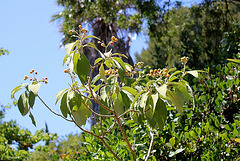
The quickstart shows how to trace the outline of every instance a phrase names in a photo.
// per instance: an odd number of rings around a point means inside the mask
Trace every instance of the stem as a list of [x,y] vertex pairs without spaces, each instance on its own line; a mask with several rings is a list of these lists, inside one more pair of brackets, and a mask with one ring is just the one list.
[[104,138],[101,139],[102,142],[109,150],[114,156],[118,161],[122,161],[121,160],[116,154],[116,153],[113,152],[111,148],[112,147],[108,147],[110,146],[106,143]]
[[154,141],[154,135],[151,130],[150,128],[150,132],[151,140],[150,145],[148,151],[147,157],[146,157],[145,161],[147,161],[150,157],[151,152]]
[[96,137],[102,141],[102,142],[114,156],[118,161],[122,161],[121,160],[111,148],[105,141],[105,139],[97,135],[96,134],[84,129],[80,126],[79,126],[71,115],[70,116],[72,120],[78,128],[79,128],[84,132],[88,133]]
[[52,110],[43,100],[38,94],[37,96],[44,105],[54,114],[61,117],[67,121],[72,122],[73,122],[73,121],[66,118],[60,114],[57,113]]
[[132,149],[131,144],[130,144],[126,135],[120,121],[118,116],[117,115],[115,111],[114,105],[112,97],[112,95],[111,91],[109,91],[111,104],[113,109],[114,118],[115,118],[120,129],[125,141],[126,141],[128,147],[132,155],[134,161],[136,161],[136,158],[133,150]]
[[88,107],[88,111],[89,110],[96,115],[100,117],[114,117],[114,115],[102,115],[94,111],[88,106],[87,106],[85,102],[82,102],[87,109]]
[[93,72],[93,70],[96,66],[92,67],[91,68],[90,77],[88,83],[89,90],[92,96],[92,97],[96,103],[97,103],[106,110],[112,113],[113,113],[113,110],[112,110],[108,108],[104,105],[98,100],[97,100],[93,94],[92,88],[91,87],[91,83]]

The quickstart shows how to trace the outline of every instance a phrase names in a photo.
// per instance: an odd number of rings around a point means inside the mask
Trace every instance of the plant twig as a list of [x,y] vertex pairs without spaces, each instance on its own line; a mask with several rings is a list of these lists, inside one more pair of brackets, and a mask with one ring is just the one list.
[[87,109],[88,107],[88,111],[89,110],[96,115],[100,117],[114,117],[114,115],[102,115],[94,111],[87,105],[86,104],[85,102],[82,102]]
[[112,96],[111,90],[110,92],[109,90],[110,94],[110,99],[113,110],[113,113],[115,117],[114,117],[116,120],[121,132],[123,136],[125,141],[126,141],[128,147],[132,155],[134,161],[136,161],[135,153],[134,152],[132,149],[131,144],[130,144],[128,139],[121,124],[120,120],[117,115],[114,108],[114,104],[111,96]]
[[106,142],[105,139],[99,136],[94,133],[91,132],[87,130],[82,128],[82,127],[78,125],[72,116],[71,114],[70,116],[72,120],[78,128],[84,132],[88,133],[96,137],[102,141],[102,142],[114,156],[118,161],[122,161],[121,160],[117,155]]
[[89,90],[95,102],[105,109],[106,110],[113,113],[113,110],[110,109],[104,105],[97,99],[95,97],[93,94],[93,92],[91,86],[91,82],[93,73],[93,69],[97,66],[92,67],[91,65],[91,68],[90,77],[88,83]]
[[120,118],[124,116],[124,115],[130,112],[141,112],[139,110],[135,110],[131,109],[132,110],[127,111],[117,117]]
[[50,108],[43,100],[38,94],[37,96],[44,105],[54,114],[61,117],[67,121],[72,122],[73,122],[73,121],[66,118],[60,114],[57,113]]
[[151,129],[150,130],[151,142],[150,143],[147,156],[145,160],[146,161],[152,156],[150,156],[152,148],[154,141],[154,135]]

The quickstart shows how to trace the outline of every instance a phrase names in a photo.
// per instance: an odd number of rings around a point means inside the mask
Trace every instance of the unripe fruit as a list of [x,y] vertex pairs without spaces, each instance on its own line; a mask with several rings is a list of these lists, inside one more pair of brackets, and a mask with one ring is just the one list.
[[100,44],[102,45],[100,46],[105,47],[105,44],[103,43]]
[[150,73],[151,74],[153,74],[153,70],[151,68]]

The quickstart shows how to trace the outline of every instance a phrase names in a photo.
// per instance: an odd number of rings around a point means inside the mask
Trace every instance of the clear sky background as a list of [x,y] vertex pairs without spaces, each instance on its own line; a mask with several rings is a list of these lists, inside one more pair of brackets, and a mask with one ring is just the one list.
[[[21,83],[28,82],[23,80],[24,75],[30,75],[29,71],[34,68],[38,73],[38,78],[48,77],[49,82],[46,86],[43,82],[40,89],[39,94],[52,109],[60,113],[59,105],[55,106],[55,96],[57,92],[68,87],[69,77],[62,71],[67,67],[62,67],[62,60],[65,55],[65,50],[59,46],[62,35],[59,31],[59,23],[50,23],[51,16],[63,9],[57,6],[55,0],[0,0],[0,47],[9,50],[10,54],[6,55],[0,57],[0,105],[6,105],[12,102],[10,95],[12,89]],[[4,121],[16,120],[19,125],[25,129],[29,129],[32,133],[45,127],[45,122],[47,122],[50,133],[58,133],[59,136],[64,136],[71,133],[75,134],[81,132],[73,123],[68,123],[63,119],[52,114],[37,98],[32,112],[35,118],[37,124],[36,128],[31,122],[31,120],[27,114],[24,118],[19,112],[17,107],[13,106],[6,113]],[[134,53],[136,52],[140,53],[142,49],[147,47],[146,41],[146,37],[142,36],[137,36],[136,40],[133,40],[130,50],[130,54],[134,59]],[[17,98],[21,92],[16,94]]]

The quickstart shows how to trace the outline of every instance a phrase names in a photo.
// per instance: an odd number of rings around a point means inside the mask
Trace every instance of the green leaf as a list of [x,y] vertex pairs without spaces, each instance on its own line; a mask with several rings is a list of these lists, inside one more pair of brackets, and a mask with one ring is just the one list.
[[[113,61],[114,59],[116,63],[117,62],[121,65],[121,69],[122,67],[125,72],[126,70],[126,68],[124,63],[121,58],[117,57],[113,57]],[[118,66],[118,65],[117,64],[117,66]]]
[[82,98],[80,94],[75,92],[72,98],[70,98],[69,105],[70,106],[70,110],[75,111],[77,111],[81,106]]
[[40,88],[41,84],[39,83],[35,84],[32,84],[28,86],[28,90],[31,91],[36,95],[37,95],[38,91]]
[[35,100],[35,96],[36,96],[31,90],[29,93],[29,106],[32,108],[34,104]]
[[25,92],[21,94],[18,100],[18,104],[17,102],[18,106],[18,108],[21,114],[24,116],[29,112],[29,107],[28,100],[27,91],[25,91]]
[[238,59],[227,59],[227,60],[235,63],[240,64],[240,60]]
[[84,54],[81,54],[77,62],[78,63],[74,63],[74,67],[75,65],[74,70],[76,74],[77,74],[79,78],[83,85],[84,83],[85,85],[86,80],[87,82],[87,77],[89,73],[90,69],[90,64],[87,58]]
[[[87,117],[88,119],[91,115],[91,111],[86,108],[84,104],[81,104],[80,108],[76,111],[73,111],[71,112],[77,124],[77,125],[81,127],[81,126],[86,124]],[[91,107],[91,103],[88,99],[85,103],[90,107]]]
[[127,59],[129,58],[125,55],[120,53],[115,53],[111,55],[114,56],[121,56],[126,58]]
[[126,94],[122,91],[120,91],[122,98],[123,103],[127,110],[128,108],[129,110],[130,105],[131,101],[130,103],[130,99],[127,94]]
[[134,106],[134,105],[142,93],[147,92],[145,91],[140,91],[136,96],[132,102],[131,107],[132,110]]
[[14,99],[16,98],[14,96],[16,92],[22,89],[22,86],[20,85],[16,87],[11,91],[11,98]]
[[64,65],[69,57],[69,56],[70,55],[66,54],[63,60],[63,62],[62,66],[64,66]]
[[235,139],[231,139],[234,140],[236,142],[240,143],[240,138],[233,138]]
[[121,89],[124,91],[126,91],[130,93],[134,96],[138,95],[137,94],[137,91],[131,87],[127,86],[123,86]]
[[194,70],[190,71],[185,72],[189,74],[190,74],[197,78],[198,78],[198,71],[197,70]]
[[64,89],[58,92],[55,97],[56,100],[55,105],[59,102],[58,101],[62,99],[63,95],[64,95],[66,90],[70,89],[69,88],[65,88],[67,89]]
[[103,59],[104,58],[99,58],[95,60],[94,65],[95,65]]
[[60,107],[60,109],[64,117],[67,117],[67,115],[69,112],[67,102],[67,96],[68,92],[65,92],[63,96],[62,97]]
[[83,46],[88,46],[93,48],[96,49],[99,53],[101,57],[105,59],[105,57],[99,49],[98,51],[98,49],[94,43],[90,42],[87,44]]
[[125,74],[126,74],[126,69],[125,65],[121,59],[117,57],[113,57],[113,60],[118,69],[118,71],[121,81],[123,82]]
[[170,137],[169,142],[173,148],[174,144],[175,146],[175,138],[171,138]]
[[148,92],[145,93],[143,93],[140,100],[139,99],[140,103],[140,107],[144,109],[144,111],[147,109],[145,109],[148,97],[149,92],[148,94]]
[[107,83],[107,78],[106,77],[104,68],[103,63],[102,63],[99,69],[100,79],[101,77],[102,81],[105,81],[103,82]]
[[166,98],[167,86],[168,85],[164,84],[160,87],[156,88],[156,89],[159,93],[160,94],[165,98]]
[[32,123],[36,128],[36,123],[34,117],[30,111],[29,117],[31,118]]
[[180,114],[183,115],[183,107],[181,106],[183,106],[182,102],[178,96],[179,95],[177,95],[174,93],[170,91],[167,91],[167,95],[173,103],[173,104],[177,109]]
[[75,42],[67,44],[66,46],[65,44],[65,50],[68,55],[70,55],[71,50],[81,41],[77,40]]
[[180,73],[183,73],[180,71],[176,71],[172,74],[171,75],[169,79],[172,79],[170,78]]
[[161,98],[158,98],[155,109],[154,116],[152,117],[156,118],[158,125],[158,127],[162,130],[165,124],[165,123],[167,116],[167,109],[165,104]]
[[95,36],[91,35],[87,36],[85,36],[83,40],[89,38],[94,38],[98,40],[102,40],[101,39]]
[[122,114],[123,113],[124,113],[123,101],[121,93],[116,93],[118,94],[115,93],[117,96],[114,101],[114,109],[116,112],[118,116]]
[[91,84],[95,84],[100,78],[100,74],[97,74],[92,80]]

